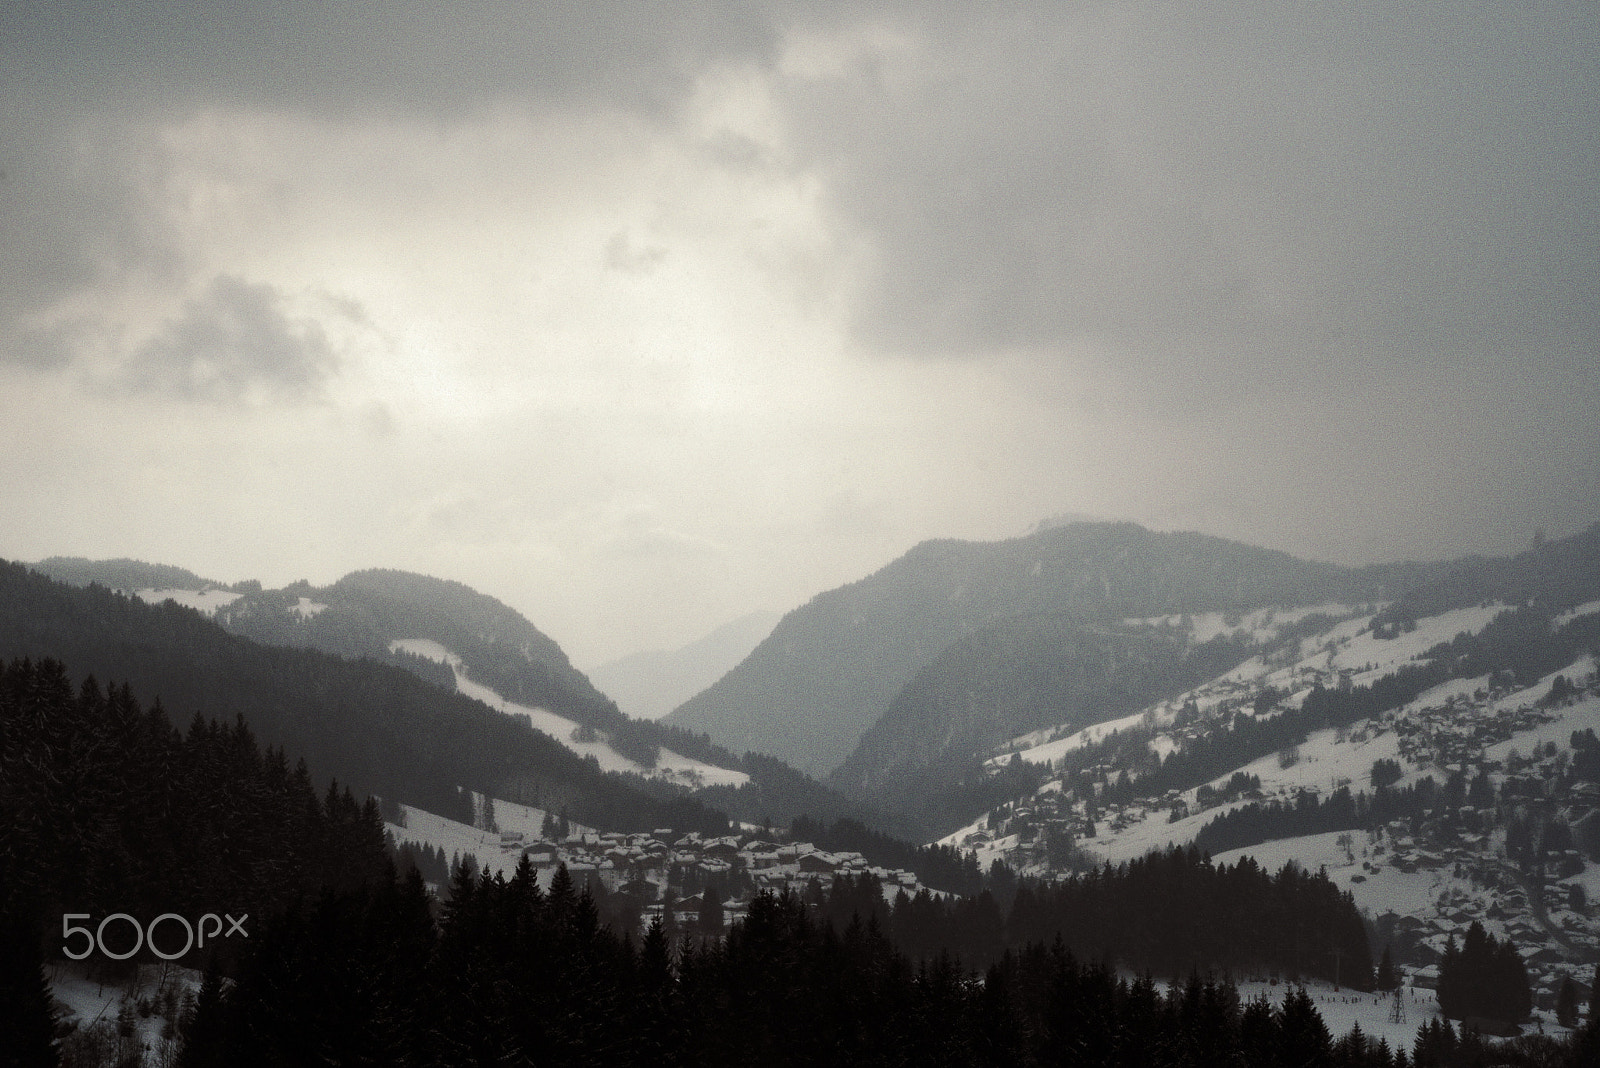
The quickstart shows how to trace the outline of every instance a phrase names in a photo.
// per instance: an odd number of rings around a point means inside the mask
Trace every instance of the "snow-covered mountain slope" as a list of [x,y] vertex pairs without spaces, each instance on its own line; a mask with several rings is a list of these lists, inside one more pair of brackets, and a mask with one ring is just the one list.
[[629,773],[697,789],[708,786],[741,786],[749,781],[749,776],[741,771],[719,767],[661,748],[655,765],[648,767],[614,750],[606,733],[545,709],[509,701],[489,687],[469,679],[463,670],[461,658],[432,639],[397,639],[391,643],[391,649],[404,651],[448,665],[454,671],[458,691],[504,713],[525,717],[538,730],[550,736],[581,756],[594,758],[602,770]]
[[[945,540],[924,542],[870,576],[824,593],[786,615],[746,660],[666,717],[668,723],[700,732],[735,751],[767,752],[812,775],[840,770],[913,680],[954,646],[998,624],[1014,631],[1039,614],[1091,618],[1211,610],[1247,610],[1266,605],[1299,605],[1374,597],[1398,575],[1357,572],[1202,535],[1151,532],[1132,524],[1083,523],[1050,529],[1022,538],[986,543]],[[892,743],[852,763],[851,780],[882,782],[880,758],[894,751]],[[970,660],[985,677],[994,677],[995,658],[974,655]],[[954,670],[969,659],[964,653],[943,667]],[[851,782],[833,783],[848,792]]]
[[[1396,680],[1432,680],[1440,664],[1468,667],[1485,662],[1480,645],[1526,665],[1538,658],[1505,634],[1554,633],[1592,623],[1596,608],[1586,604],[1547,618],[1504,604],[1484,604],[1417,619],[1390,632],[1383,613],[1327,614],[1324,627],[1283,640],[1256,629],[1264,643],[1248,661],[1179,697],[1086,729],[1035,732],[1015,739],[985,765],[995,775],[1017,760],[1055,773],[1036,793],[1001,806],[940,840],[975,850],[981,867],[1001,859],[1024,872],[1043,875],[1138,857],[1153,849],[1197,843],[1223,862],[1250,855],[1272,871],[1291,860],[1309,869],[1324,867],[1370,916],[1378,937],[1427,981],[1447,938],[1474,920],[1516,944],[1535,975],[1536,995],[1551,998],[1560,979],[1600,953],[1600,852],[1600,658],[1589,630],[1570,631],[1556,649],[1582,650],[1534,679],[1501,668],[1405,691]],[[1412,693],[1369,715],[1337,715],[1376,693]],[[1264,751],[1261,742],[1282,727],[1281,742]]]
[[[1191,618],[1189,640],[1196,643],[1229,634],[1241,634],[1262,650],[1220,677],[1179,696],[1134,713],[1064,733],[1060,729],[1035,731],[1012,740],[986,763],[995,768],[1016,754],[1026,763],[1053,764],[1072,752],[1103,741],[1113,734],[1143,728],[1151,732],[1150,747],[1164,753],[1176,745],[1168,730],[1191,703],[1203,715],[1213,713],[1222,705],[1271,687],[1285,694],[1281,702],[1295,708],[1316,685],[1366,685],[1404,665],[1417,663],[1428,650],[1461,634],[1477,634],[1507,607],[1488,605],[1446,612],[1417,622],[1416,629],[1389,640],[1374,639],[1370,630],[1374,612],[1338,605],[1288,611],[1261,610],[1240,618],[1231,629],[1220,625],[1221,613],[1212,613]],[[1331,623],[1326,629],[1279,644],[1275,640],[1291,625],[1319,616]],[[1129,622],[1178,626],[1179,616]]]

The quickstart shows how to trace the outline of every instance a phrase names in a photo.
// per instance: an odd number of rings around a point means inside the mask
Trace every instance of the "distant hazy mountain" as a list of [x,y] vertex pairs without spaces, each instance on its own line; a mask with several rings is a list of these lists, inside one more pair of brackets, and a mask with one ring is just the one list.
[[724,625],[703,637],[674,651],[654,650],[636,653],[609,662],[589,672],[592,683],[618,703],[624,713],[635,718],[659,719],[707,687],[743,660],[771,631],[781,615],[775,612],[754,612]]
[[1297,559],[1287,554],[1193,533],[1154,533],[1130,523],[1081,523],[1046,529],[1025,537],[990,543],[926,541],[870,577],[821,595],[786,616],[744,662],[666,717],[667,723],[702,732],[729,749],[768,752],[819,778],[838,768],[914,675],[957,641],[1004,618],[1063,612],[1085,622],[1189,612],[1239,610],[1270,604],[1292,605],[1382,596],[1389,585],[1414,585],[1428,568],[1410,565],[1360,571]]

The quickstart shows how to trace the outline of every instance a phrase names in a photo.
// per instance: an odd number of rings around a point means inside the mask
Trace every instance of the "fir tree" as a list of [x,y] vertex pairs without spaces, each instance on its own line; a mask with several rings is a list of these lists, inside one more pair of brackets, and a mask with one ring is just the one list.
[[1279,1014],[1280,1042],[1280,1059],[1278,1063],[1311,1066],[1328,1066],[1331,1062],[1331,1037],[1323,1020],[1303,987],[1297,986],[1286,995]]
[[218,1068],[228,1063],[226,1053],[230,1028],[225,1015],[220,973],[213,967],[208,967],[204,974],[198,998],[181,1023],[182,1050],[178,1062],[179,1068]]
[[1579,1017],[1577,988],[1570,976],[1564,976],[1557,995],[1555,1010],[1557,1022],[1565,1027],[1572,1027],[1577,1024]]
[[1396,989],[1399,985],[1399,979],[1393,964],[1389,946],[1385,945],[1378,968],[1376,978],[1376,985],[1378,990],[1387,992]]
[[38,935],[33,926],[14,919],[0,918],[0,976],[0,1048],[0,1065],[4,1068],[45,1068],[59,1064],[59,1045],[56,1035],[56,1012],[44,972]]

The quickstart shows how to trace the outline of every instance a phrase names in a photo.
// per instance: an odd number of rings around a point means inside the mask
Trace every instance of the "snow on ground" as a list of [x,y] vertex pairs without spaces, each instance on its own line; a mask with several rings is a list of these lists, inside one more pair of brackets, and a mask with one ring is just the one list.
[[1485,675],[1471,678],[1462,678],[1450,679],[1422,692],[1414,700],[1397,708],[1397,715],[1402,716],[1427,708],[1437,708],[1445,706],[1452,700],[1472,699],[1479,689],[1487,689],[1489,684],[1489,676]]
[[[1385,1040],[1391,1052],[1403,1048],[1409,1057],[1414,1047],[1417,1029],[1437,1016],[1437,1004],[1433,991],[1406,986],[1402,992],[1403,1022],[1392,1022],[1393,1001],[1386,995],[1336,988],[1329,982],[1314,980],[1302,984],[1335,1041],[1342,1038],[1357,1024],[1368,1038]],[[1246,1004],[1262,994],[1275,1006],[1281,1007],[1284,997],[1293,987],[1285,982],[1273,982],[1267,979],[1248,979],[1237,983],[1241,1002]]]
[[[1353,792],[1369,788],[1371,764],[1378,759],[1401,760],[1398,735],[1391,730],[1355,742],[1356,733],[1349,734],[1344,742],[1338,741],[1339,731],[1326,729],[1310,733],[1305,742],[1296,748],[1297,758],[1291,766],[1283,768],[1279,754],[1269,754],[1243,766],[1245,774],[1261,777],[1261,790],[1269,795],[1280,792],[1291,794],[1302,788],[1314,789],[1325,796],[1342,785],[1349,785]],[[1213,786],[1226,782],[1229,776],[1225,775],[1213,781]]]
[[[45,971],[52,995],[65,1011],[64,1021],[80,1031],[99,1025],[115,1028],[123,1002],[135,1005],[140,997],[154,998],[169,987],[173,989],[180,1005],[185,994],[197,995],[203,978],[199,971],[170,964],[140,964],[133,978],[109,984],[86,978],[89,963],[58,960],[46,964]],[[141,1016],[134,1012],[135,1035],[147,1054],[140,1063],[169,1063],[176,1043],[161,1036],[167,1021],[157,1013]]]
[[[1403,982],[1400,994],[1403,1019],[1395,1020],[1394,1001],[1389,995],[1338,988],[1325,980],[1309,980],[1301,984],[1334,1040],[1342,1039],[1358,1023],[1364,1035],[1375,1041],[1382,1039],[1391,1051],[1404,1050],[1409,1057],[1414,1048],[1418,1030],[1439,1016],[1435,991]],[[1281,1008],[1285,997],[1296,985],[1280,979],[1252,976],[1234,978],[1242,1006],[1263,995],[1275,1007]],[[1543,1033],[1562,1038],[1568,1030],[1555,1024],[1552,1013],[1537,1010],[1524,1028],[1524,1034]],[[1174,984],[1157,982],[1157,989],[1166,994]]]
[[[405,825],[386,824],[386,829],[393,837],[397,846],[407,842],[430,845],[439,850],[450,860],[459,855],[475,855],[481,868],[492,875],[498,872],[510,878],[521,858],[521,849],[502,850],[500,832],[520,832],[528,842],[541,838],[545,811],[497,799],[494,803],[495,818],[499,831],[492,833],[407,805],[401,806],[405,816]],[[591,829],[569,823],[569,830],[580,833]],[[480,803],[482,795],[474,795]]]
[[1015,739],[1009,745],[1023,744],[1029,747],[1006,752],[985,762],[987,767],[996,767],[1010,760],[1014,752],[1019,752],[1022,760],[1028,763],[1048,764],[1058,760],[1067,753],[1101,741],[1113,733],[1139,726],[1145,720],[1146,712],[1141,712],[1093,725],[1052,741],[1045,741],[1052,730],[1041,731]]
[[1376,638],[1370,630],[1347,639],[1328,659],[1330,669],[1354,671],[1353,682],[1363,684],[1390,673],[1399,665],[1416,659],[1436,645],[1450,641],[1461,633],[1476,634],[1509,607],[1501,603],[1453,610],[1418,620],[1415,630],[1401,633],[1390,639]]
[[[1359,611],[1351,605],[1329,604],[1291,608],[1264,608],[1239,616],[1223,612],[1198,613],[1189,615],[1189,639],[1197,644],[1242,631],[1251,642],[1259,644],[1271,641],[1285,628],[1309,616],[1323,614],[1338,619]],[[1126,624],[1176,628],[1182,626],[1184,615],[1171,615],[1124,620]]]
[[1600,600],[1587,602],[1577,606],[1570,610],[1555,617],[1552,621],[1552,629],[1560,629],[1578,617],[1591,614],[1600,613]]
[[1559,718],[1529,731],[1520,733],[1510,739],[1485,748],[1484,753],[1486,759],[1504,761],[1513,748],[1523,756],[1528,756],[1534,747],[1553,741],[1563,749],[1569,748],[1571,733],[1591,728],[1600,736],[1600,696],[1589,694],[1565,707],[1547,709]]
[[[1335,730],[1314,731],[1297,750],[1297,760],[1285,769],[1278,754],[1266,755],[1237,769],[1261,779],[1261,791],[1268,796],[1291,796],[1300,789],[1311,789],[1324,797],[1346,783],[1355,791],[1370,789],[1371,765],[1378,759],[1396,760],[1404,771],[1398,785],[1406,786],[1437,770],[1418,767],[1401,757],[1399,736],[1391,730],[1364,735],[1358,724],[1341,743]],[[1237,801],[1194,813],[1170,824],[1165,809],[1148,809],[1144,817],[1115,832],[1106,820],[1100,823],[1101,835],[1078,843],[1096,856],[1117,863],[1172,844],[1188,844],[1206,823],[1247,802]],[[1551,740],[1565,747],[1573,731],[1592,727],[1600,734],[1600,697],[1589,695],[1556,712],[1560,718],[1484,749],[1486,759],[1504,761],[1512,748],[1527,756],[1535,746]],[[1387,871],[1356,897],[1372,899],[1375,910],[1409,911],[1397,904],[1384,906],[1377,897],[1392,892],[1409,900],[1423,888],[1415,881],[1426,877]],[[1555,674],[1583,677],[1595,667],[1593,659],[1587,656],[1529,688],[1504,696],[1494,704],[1505,709],[1530,704],[1547,693]],[[1287,840],[1272,870],[1290,856],[1297,856],[1311,870],[1331,856],[1327,843],[1317,846],[1320,836]],[[982,824],[978,822],[942,841],[956,842]],[[1193,807],[1198,790],[1184,791],[1183,798]],[[1273,843],[1245,850],[1260,857]],[[1231,777],[1232,771],[1211,781],[1218,788]],[[1364,874],[1357,863],[1347,875]],[[1321,851],[1302,854],[1307,848]],[[1239,850],[1225,855],[1233,859]]]
[[328,605],[312,601],[310,597],[300,596],[296,605],[290,607],[289,612],[299,614],[302,620],[309,620],[327,609]]
[[172,600],[182,606],[196,609],[204,615],[212,615],[220,608],[228,605],[239,598],[241,594],[226,590],[212,588],[199,591],[176,589],[142,589],[131,592],[147,603],[159,605],[167,600]]
[[1496,604],[1454,610],[1418,620],[1415,629],[1386,640],[1375,637],[1370,630],[1371,616],[1348,617],[1323,634],[1302,639],[1295,662],[1285,665],[1276,656],[1277,667],[1257,655],[1218,679],[1223,683],[1271,685],[1291,692],[1309,689],[1308,679],[1324,674],[1349,672],[1352,684],[1365,685],[1393,672],[1398,666],[1415,661],[1436,645],[1450,641],[1461,633],[1476,634],[1508,606]]
[[1591,864],[1586,866],[1584,871],[1570,877],[1559,880],[1559,885],[1565,887],[1576,885],[1582,885],[1588,902],[1600,902],[1600,865]]
[[[1416,915],[1427,911],[1442,891],[1471,885],[1455,878],[1446,870],[1421,870],[1408,874],[1385,864],[1386,851],[1377,848],[1367,832],[1356,830],[1332,832],[1275,840],[1217,854],[1212,861],[1231,866],[1244,856],[1250,856],[1265,870],[1275,873],[1291,860],[1310,873],[1324,868],[1330,880],[1342,890],[1350,890],[1358,907],[1377,916],[1389,911],[1402,915]],[[1339,839],[1348,835],[1351,842],[1349,851],[1339,844]],[[1364,864],[1379,870],[1372,872]]]
[[87,1027],[102,1020],[115,1022],[119,1006],[126,991],[124,986],[116,984],[108,985],[85,978],[64,962],[55,962],[46,968],[53,996],[75,1017],[80,1027]]
[[604,739],[603,732],[593,732],[594,741],[578,740],[589,735],[576,721],[547,710],[506,700],[492,689],[468,678],[462,668],[460,658],[438,642],[427,639],[400,639],[390,643],[390,650],[402,650],[450,665],[455,670],[457,691],[504,713],[526,717],[534,728],[550,736],[580,756],[593,756],[602,770],[637,774],[646,777],[662,779],[697,788],[716,785],[741,786],[750,780],[745,772],[719,767],[661,748],[655,766],[649,768],[615,751]]
[[1077,844],[1097,859],[1119,864],[1141,857],[1154,850],[1164,850],[1172,845],[1185,846],[1192,842],[1201,827],[1212,819],[1239,806],[1239,802],[1222,805],[1170,823],[1166,809],[1148,809],[1143,818],[1115,832],[1109,830],[1109,823],[1102,821],[1097,828],[1101,833],[1094,838],[1082,838]]
[[[1024,762],[1042,764],[1055,762],[1067,754],[1105,739],[1114,731],[1167,724],[1184,704],[1192,700],[1203,714],[1238,696],[1238,686],[1270,684],[1294,695],[1291,705],[1309,690],[1313,671],[1330,672],[1342,669],[1344,659],[1353,659],[1352,649],[1361,653],[1360,666],[1379,660],[1407,660],[1464,630],[1478,630],[1501,609],[1468,609],[1421,621],[1405,641],[1380,642],[1361,633],[1370,627],[1371,615],[1356,615],[1361,609],[1339,603],[1292,609],[1263,609],[1238,618],[1235,626],[1227,627],[1224,613],[1203,613],[1191,617],[1191,638],[1197,642],[1243,630],[1255,644],[1269,644],[1285,628],[1315,614],[1325,615],[1337,621],[1324,633],[1300,640],[1298,647],[1289,646],[1287,665],[1284,652],[1256,654],[1226,673],[1170,701],[1160,702],[1136,713],[1091,725],[1057,738],[1060,727],[1045,728],[1011,739],[986,765],[994,769],[1019,752]],[[1179,627],[1183,617],[1176,615],[1125,620],[1131,625]],[[1161,753],[1172,743],[1158,738],[1152,744]],[[1372,643],[1383,647],[1379,654],[1368,648]]]

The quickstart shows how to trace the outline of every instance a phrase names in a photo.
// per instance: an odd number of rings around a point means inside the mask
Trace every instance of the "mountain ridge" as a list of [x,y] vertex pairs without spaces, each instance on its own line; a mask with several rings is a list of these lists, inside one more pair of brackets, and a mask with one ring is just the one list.
[[1132,523],[1077,523],[991,543],[940,539],[922,542],[871,575],[819,595],[787,614],[744,662],[664,718],[667,723],[704,732],[728,748],[766,751],[813,775],[824,776],[837,769],[912,677],[958,639],[1001,618],[1039,612],[1066,612],[1086,621],[1219,609],[1242,610],[1269,603],[1306,604],[1374,594],[1397,582],[1409,585],[1434,565],[1402,564],[1360,572],[1202,534],[1152,532]]

